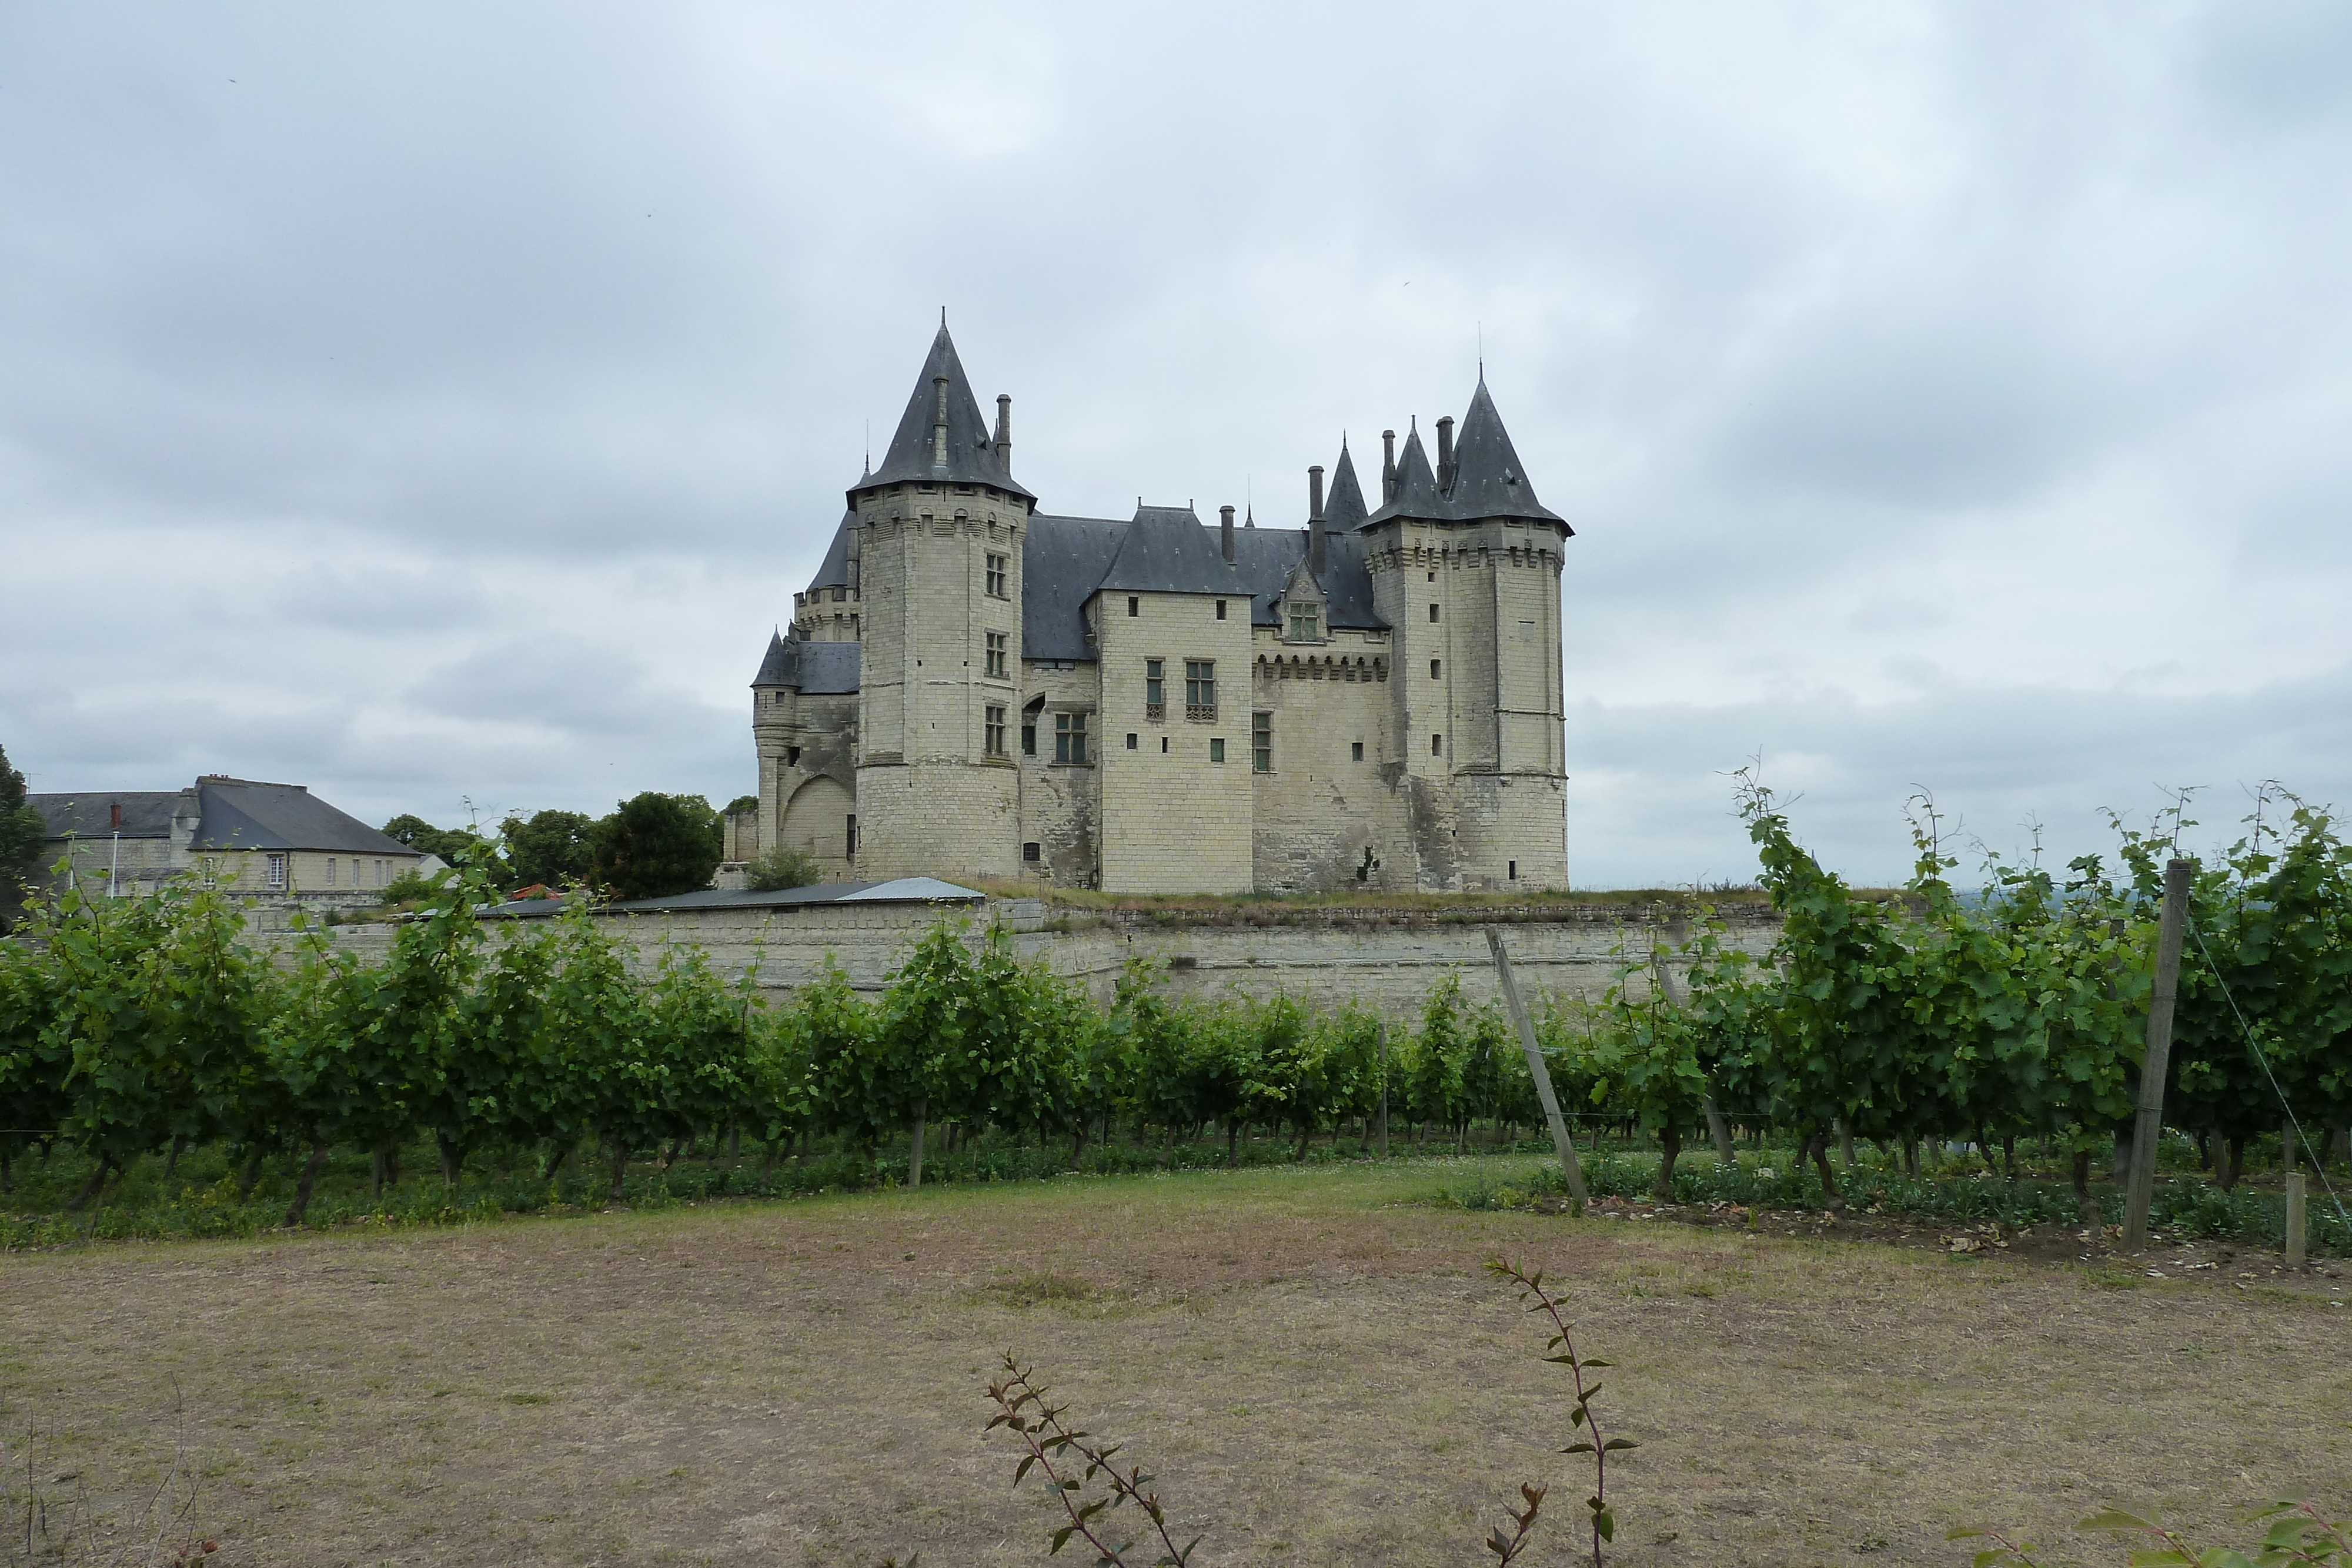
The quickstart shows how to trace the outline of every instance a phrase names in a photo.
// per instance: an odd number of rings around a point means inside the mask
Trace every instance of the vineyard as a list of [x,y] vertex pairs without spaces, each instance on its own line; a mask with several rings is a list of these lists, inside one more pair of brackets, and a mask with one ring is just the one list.
[[[837,972],[776,1007],[681,946],[637,973],[583,905],[495,941],[474,911],[493,899],[485,868],[461,865],[396,932],[383,962],[362,965],[315,932],[274,961],[243,942],[237,904],[194,885],[120,900],[68,895],[0,946],[0,1165],[15,1246],[86,1235],[204,1234],[369,1218],[441,1218],[725,1196],[1509,1147],[1544,1118],[1512,1023],[1441,982],[1410,1028],[1286,999],[1172,1002],[1135,966],[1106,1005],[1013,953],[999,930],[944,923],[922,938],[879,996],[860,997]],[[2164,859],[2182,822],[2119,831],[2114,864],[2078,859],[2063,875],[1994,862],[1981,892],[1958,892],[1932,810],[1919,812],[1916,869],[1900,901],[1859,898],[1801,847],[1771,795],[1750,785],[1742,802],[1784,935],[1765,962],[1727,947],[1707,917],[1624,959],[1618,985],[1596,1006],[1551,1001],[1533,1022],[1549,1074],[1588,1149],[1595,1192],[1840,1210],[1851,1197],[1902,1212],[2104,1225],[2119,1213],[2105,1176],[2134,1113]],[[2159,1197],[2159,1224],[2275,1241],[2279,1210],[2241,1181],[2253,1165],[2340,1161],[2352,1113],[2352,859],[2325,814],[2270,794],[2232,851],[2197,873],[2166,1090],[2164,1163],[2187,1176]],[[2313,1215],[2313,1249],[2352,1253],[2342,1210],[2324,1201]]]

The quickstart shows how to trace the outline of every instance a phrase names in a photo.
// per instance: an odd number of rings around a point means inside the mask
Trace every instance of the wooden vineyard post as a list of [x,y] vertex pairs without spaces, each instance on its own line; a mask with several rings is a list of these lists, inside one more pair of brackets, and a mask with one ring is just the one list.
[[920,1186],[925,1149],[927,1096],[919,1096],[916,1099],[910,1133],[908,1187],[912,1188]]
[[1559,1103],[1538,1039],[1516,984],[1515,977],[1498,932],[1489,926],[1486,934],[1506,1002],[1521,1042],[1570,1192],[1573,1211],[1580,1214],[1589,1197],[1583,1175]]
[[2175,856],[2167,865],[2155,970],[2132,1145],[2131,1170],[2127,1186],[2123,1246],[2129,1254],[2145,1250],[2162,1118],[2164,1095],[2189,890],[2196,862]]
[[1377,1155],[1383,1161],[1389,1156],[1389,1057],[1387,1048],[1387,1024],[1383,1019],[1379,1026],[1378,1046],[1381,1080],[1381,1090],[1377,1115]]
[[2300,1174],[2289,1174],[2284,1180],[2286,1207],[2284,1251],[2285,1267],[2298,1269],[2305,1265],[2307,1247],[2307,1221],[2306,1178]]

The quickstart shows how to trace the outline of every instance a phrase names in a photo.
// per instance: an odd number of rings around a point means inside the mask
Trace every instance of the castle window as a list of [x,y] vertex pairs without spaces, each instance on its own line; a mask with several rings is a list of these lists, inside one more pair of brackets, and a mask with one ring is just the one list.
[[853,813],[847,815],[845,821],[845,854],[852,859],[856,855],[858,847],[857,826],[857,817]]
[[1432,755],[1436,756],[1443,756],[1443,738],[1442,734],[1432,734]]
[[859,631],[859,615],[854,612],[848,618],[850,631],[854,637]]
[[1024,721],[1021,727],[1022,746],[1023,755],[1032,757],[1037,754],[1036,725],[1024,715]]
[[798,745],[786,747],[785,758],[788,767],[797,767],[802,754],[802,749]]
[[1129,618],[1134,618],[1139,616],[1139,597],[1131,595],[1127,599],[1127,613]]
[[1025,841],[1023,846],[1023,858],[1025,862],[1035,863],[1040,862],[1042,858],[1041,844],[1037,841]]
[[288,856],[283,853],[270,853],[267,861],[267,885],[273,890],[285,890],[289,883]]
[[1215,601],[1215,620],[1223,621],[1227,619],[1227,601],[1221,599]]
[[1170,741],[1168,737],[1162,735],[1160,749],[1162,755],[1168,754],[1170,750]]
[[1081,765],[1087,762],[1086,744],[1087,740],[1086,725],[1087,716],[1083,713],[1062,712],[1055,715],[1055,763]]
[[1003,706],[991,705],[984,707],[984,750],[986,755],[993,757],[1005,756],[1006,709]]
[[1441,679],[1441,661],[1437,659],[1431,659],[1430,664],[1430,675],[1433,680]]
[[1210,761],[1213,764],[1223,764],[1225,760],[1225,743],[1223,737],[1213,737],[1210,743]]
[[1260,773],[1272,772],[1272,714],[1268,712],[1257,712],[1253,714],[1253,728],[1252,740],[1254,770]]
[[1433,583],[1436,581],[1436,574],[1434,570],[1432,570],[1427,573],[1427,580]]
[[1508,866],[1508,880],[1516,881],[1517,879],[1516,860],[1512,860],[1507,862]]
[[1001,554],[991,553],[986,555],[986,575],[985,591],[988,595],[1001,599],[1007,597],[1007,575],[1008,558]]
[[837,603],[845,601],[846,591],[845,587],[837,586],[832,589],[832,601]]
[[1433,602],[1429,607],[1429,621],[1433,623],[1440,621],[1440,607]]
[[1313,642],[1318,639],[1318,607],[1311,603],[1289,605],[1290,639],[1296,642]]
[[1139,750],[1139,735],[1133,732],[1129,732],[1125,736],[1126,749],[1132,751]]
[[990,632],[985,633],[985,675],[990,678],[1008,679],[1007,665],[1009,633]]
[[1148,720],[1159,720],[1164,718],[1164,661],[1157,658],[1146,659],[1145,695],[1146,716]]
[[1360,763],[1363,759],[1363,743],[1359,741],[1351,743],[1351,760]]
[[1213,720],[1217,715],[1213,661],[1188,659],[1185,663],[1187,718],[1194,720]]

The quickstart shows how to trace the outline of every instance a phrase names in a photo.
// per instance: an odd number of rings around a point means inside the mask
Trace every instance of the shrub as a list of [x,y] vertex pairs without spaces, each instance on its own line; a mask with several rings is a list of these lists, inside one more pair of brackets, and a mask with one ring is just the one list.
[[747,886],[753,892],[779,891],[816,884],[823,880],[821,870],[813,856],[787,846],[778,844],[751,862],[747,871]]

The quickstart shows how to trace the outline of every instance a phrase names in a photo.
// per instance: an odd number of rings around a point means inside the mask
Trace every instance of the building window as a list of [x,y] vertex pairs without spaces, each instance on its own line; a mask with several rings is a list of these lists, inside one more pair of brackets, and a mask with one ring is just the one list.
[[990,678],[1007,679],[1007,661],[1009,634],[996,632],[985,632],[985,656],[984,675]]
[[1001,706],[987,706],[984,709],[984,750],[986,755],[992,757],[1005,756],[1005,708]]
[[1169,737],[1162,736],[1160,748],[1161,754],[1166,755],[1170,750],[1170,744]]
[[1516,860],[1512,860],[1507,862],[1508,866],[1508,880],[1517,881],[1517,864]]
[[1289,606],[1290,639],[1298,642],[1312,642],[1318,640],[1318,611],[1317,606],[1310,603]]
[[201,864],[201,879],[204,886],[212,887],[217,884],[220,864],[219,856],[207,856],[203,858]]
[[1139,750],[1139,737],[1136,733],[1130,732],[1125,736],[1126,749],[1132,751]]
[[270,853],[267,861],[267,885],[273,890],[285,890],[289,883],[288,855],[281,853]]
[[1359,762],[1363,761],[1363,743],[1359,741],[1351,744],[1351,760]]
[[375,863],[375,885],[379,887],[388,885],[388,862],[379,859]]
[[1427,574],[1427,581],[1433,583],[1436,580],[1436,574],[1434,570],[1430,570]]
[[1007,597],[1007,556],[991,553],[985,556],[985,591],[990,596],[1002,599]]
[[1040,862],[1042,858],[1041,843],[1035,841],[1025,841],[1023,846],[1023,858],[1025,862],[1035,863]]
[[1033,719],[1024,715],[1024,721],[1021,728],[1023,756],[1033,757],[1036,756],[1036,727]]
[[846,815],[845,825],[845,854],[852,859],[856,855],[858,850],[857,818],[854,813]]
[[1223,764],[1225,759],[1225,743],[1223,737],[1213,737],[1210,743],[1210,759],[1213,764]]
[[1185,664],[1187,718],[1197,720],[1213,720],[1216,716],[1216,700],[1213,660],[1186,660]]
[[337,863],[335,857],[328,857],[324,863],[324,885],[332,886],[336,885]]
[[1253,715],[1253,760],[1255,772],[1270,773],[1272,769],[1272,714],[1268,712],[1257,712]]
[[1084,764],[1087,760],[1086,714],[1063,712],[1055,714],[1055,762],[1069,764]]
[[791,746],[786,747],[785,754],[785,762],[788,767],[795,767],[799,765],[802,749],[799,746]]
[[1432,756],[1443,756],[1443,740],[1442,734],[1432,734]]
[[1430,664],[1430,675],[1433,680],[1441,679],[1441,661],[1437,659],[1431,659]]
[[1222,599],[1215,601],[1215,620],[1223,621],[1227,619],[1227,601]]
[[1134,618],[1139,615],[1139,597],[1131,595],[1127,598],[1127,613],[1129,618]]
[[1432,603],[1429,608],[1429,621],[1433,623],[1440,621],[1440,610],[1437,604]]
[[1145,701],[1147,720],[1158,720],[1164,718],[1164,660],[1154,658],[1146,660],[1146,684]]

